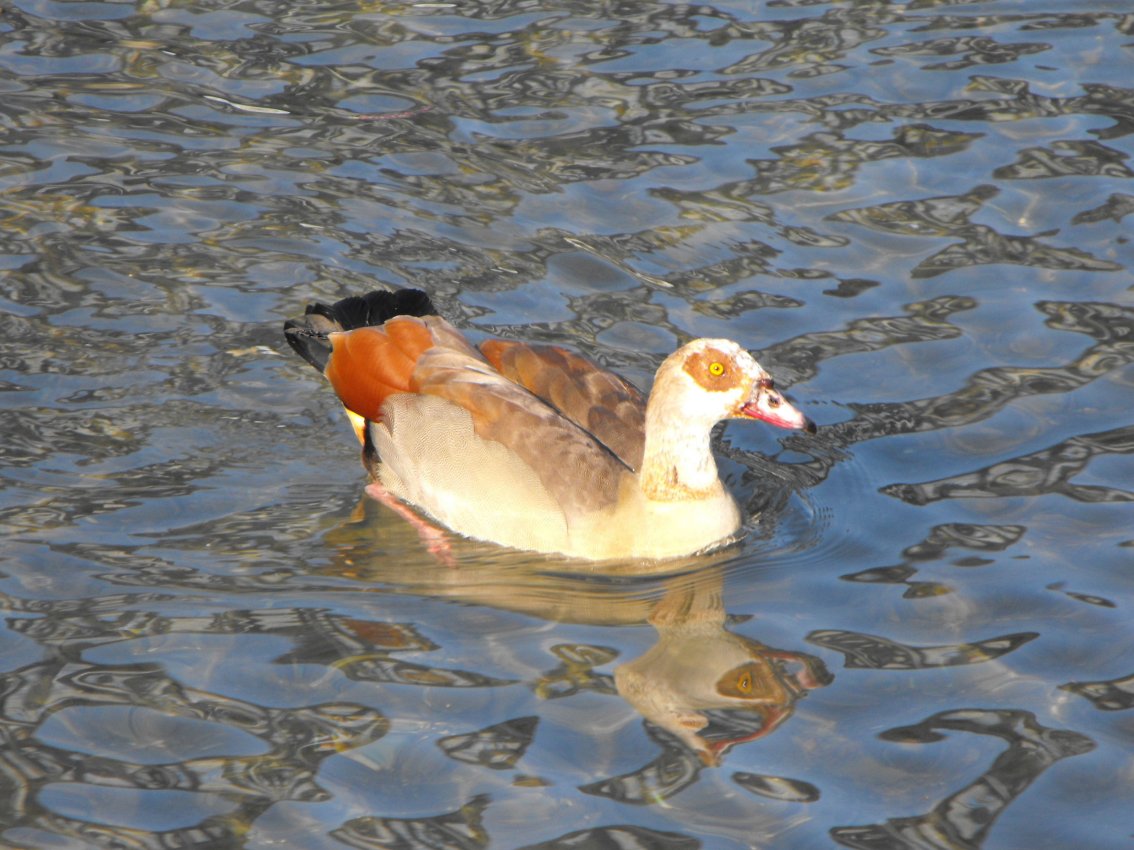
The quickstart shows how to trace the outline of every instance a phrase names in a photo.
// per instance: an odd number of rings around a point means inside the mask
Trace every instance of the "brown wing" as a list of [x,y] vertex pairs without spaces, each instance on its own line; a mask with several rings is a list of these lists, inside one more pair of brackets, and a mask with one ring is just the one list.
[[[396,394],[419,394],[446,399],[469,412],[476,436],[501,444],[532,469],[568,517],[597,510],[615,503],[627,467],[607,447],[549,404],[499,372],[446,321],[436,316],[421,317],[399,316],[378,327],[366,327],[329,335],[333,349],[325,371],[344,406],[365,420],[380,421],[385,400]],[[460,490],[462,474],[459,458],[445,478],[452,478],[443,486]],[[430,451],[428,444],[398,447],[399,451]]]
[[640,468],[644,445],[645,402],[639,391],[618,376],[599,367],[589,360],[560,347],[529,345],[521,342],[493,339],[480,344],[480,349],[489,362],[506,378],[525,388],[592,436],[636,472]]
[[445,399],[470,412],[476,436],[502,444],[535,472],[543,486],[563,509],[567,517],[578,516],[614,505],[618,500],[620,486],[629,471],[624,463],[591,435],[528,390],[501,374],[478,356],[464,351],[435,347],[422,354],[413,375],[419,393]]
[[387,398],[395,393],[418,392],[413,372],[424,353],[435,348],[460,352],[470,356],[472,361],[483,363],[475,351],[450,324],[437,316],[420,317],[399,315],[378,326],[366,326],[350,330],[330,333],[328,337],[332,349],[323,372],[347,410],[374,422],[381,418],[381,409]]

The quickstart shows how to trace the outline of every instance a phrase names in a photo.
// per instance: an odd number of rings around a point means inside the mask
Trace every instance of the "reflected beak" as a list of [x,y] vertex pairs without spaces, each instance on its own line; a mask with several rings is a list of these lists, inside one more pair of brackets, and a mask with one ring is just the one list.
[[774,387],[770,379],[766,379],[757,383],[752,396],[740,409],[740,416],[761,420],[778,427],[803,430],[810,434],[816,433],[816,427],[814,423],[789,403]]

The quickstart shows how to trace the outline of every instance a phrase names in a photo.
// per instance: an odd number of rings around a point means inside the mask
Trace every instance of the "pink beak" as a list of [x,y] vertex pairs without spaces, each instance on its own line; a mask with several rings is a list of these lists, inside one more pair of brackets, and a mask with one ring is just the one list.
[[750,398],[740,409],[741,416],[761,420],[778,427],[803,430],[810,434],[816,433],[816,426],[812,421],[789,403],[772,385],[769,379],[758,384],[754,398]]

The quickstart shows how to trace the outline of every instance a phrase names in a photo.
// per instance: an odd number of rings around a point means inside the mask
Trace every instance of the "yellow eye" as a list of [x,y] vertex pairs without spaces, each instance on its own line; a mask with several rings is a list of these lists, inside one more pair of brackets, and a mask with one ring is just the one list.
[[751,695],[753,685],[752,678],[749,672],[745,671],[739,675],[736,681],[736,687],[739,693],[743,695]]
[[718,361],[715,361],[709,364],[708,370],[710,374],[715,377],[718,377],[724,374],[725,370],[724,364]]

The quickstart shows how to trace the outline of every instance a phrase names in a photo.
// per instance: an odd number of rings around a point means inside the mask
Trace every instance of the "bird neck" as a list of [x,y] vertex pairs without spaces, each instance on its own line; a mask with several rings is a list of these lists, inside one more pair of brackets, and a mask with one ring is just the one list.
[[644,495],[653,501],[681,501],[707,498],[718,494],[722,488],[716,463],[711,450],[711,430],[714,423],[701,420],[679,410],[667,410],[664,401],[656,403],[652,397],[647,407],[643,459],[639,474],[640,485]]

